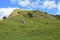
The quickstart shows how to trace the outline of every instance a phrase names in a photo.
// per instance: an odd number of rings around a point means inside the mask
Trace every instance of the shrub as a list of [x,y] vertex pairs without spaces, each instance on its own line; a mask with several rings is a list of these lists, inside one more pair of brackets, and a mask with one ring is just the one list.
[[48,14],[46,11],[45,14]]
[[6,19],[6,16],[4,16],[3,19]]
[[17,13],[20,14],[20,12]]
[[57,18],[60,19],[60,15],[56,15]]

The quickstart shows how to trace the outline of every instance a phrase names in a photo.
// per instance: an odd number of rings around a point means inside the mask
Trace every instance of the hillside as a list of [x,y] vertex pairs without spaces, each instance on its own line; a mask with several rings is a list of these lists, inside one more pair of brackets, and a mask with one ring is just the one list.
[[9,15],[9,17],[1,21],[0,22],[0,40],[60,40],[60,20],[55,17],[51,15],[46,13],[47,12],[43,12],[38,10],[28,10],[30,11],[24,10],[16,9],[11,13],[13,14]]

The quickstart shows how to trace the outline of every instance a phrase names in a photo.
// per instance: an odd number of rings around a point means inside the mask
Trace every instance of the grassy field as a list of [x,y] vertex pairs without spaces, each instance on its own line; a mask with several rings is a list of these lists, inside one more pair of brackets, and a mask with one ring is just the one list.
[[[14,12],[7,19],[4,19],[4,20],[0,21],[0,40],[60,40],[60,20],[52,16],[50,14],[46,14],[43,12],[37,10],[34,11],[17,10],[18,9],[14,10]],[[27,13],[32,13],[32,14],[35,12],[34,17],[31,18],[25,17],[23,15],[26,15]],[[24,20],[25,24],[22,25],[19,23],[19,20]],[[19,11],[21,11],[21,13],[20,14],[18,14]],[[43,15],[41,16],[41,15]],[[36,11],[36,12],[35,11]]]

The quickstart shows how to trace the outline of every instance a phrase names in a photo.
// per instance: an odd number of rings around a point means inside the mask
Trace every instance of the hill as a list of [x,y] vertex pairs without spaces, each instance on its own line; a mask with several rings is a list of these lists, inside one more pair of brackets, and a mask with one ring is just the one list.
[[60,20],[55,17],[51,15],[46,13],[47,12],[43,12],[38,10],[28,10],[30,11],[25,10],[15,9],[11,14],[10,16],[9,14],[9,17],[1,21],[0,22],[0,40],[60,40]]

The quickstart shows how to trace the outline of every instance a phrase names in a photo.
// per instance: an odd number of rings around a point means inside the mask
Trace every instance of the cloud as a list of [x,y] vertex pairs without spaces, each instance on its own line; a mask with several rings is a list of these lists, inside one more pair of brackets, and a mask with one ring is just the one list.
[[39,0],[34,1],[36,2],[31,2],[30,7],[33,8],[40,8],[42,4],[43,1]]
[[0,8],[0,15],[1,13],[0,17],[6,16],[10,15],[13,11],[13,10],[17,8]]
[[60,16],[60,1],[57,5],[57,9],[59,11],[55,14],[59,14]]
[[30,1],[28,0],[24,0],[26,1],[19,1],[18,4],[24,7],[28,6],[30,3]]
[[51,9],[56,7],[56,4],[54,0],[42,0],[44,1],[40,0],[33,0],[35,1],[28,0],[9,0],[13,3],[16,3],[23,7],[32,8],[42,8],[40,7],[44,8]]
[[43,8],[51,9],[56,8],[56,2],[54,1],[44,1],[43,6],[42,4]]
[[57,8],[60,12],[60,1],[57,6]]

